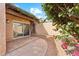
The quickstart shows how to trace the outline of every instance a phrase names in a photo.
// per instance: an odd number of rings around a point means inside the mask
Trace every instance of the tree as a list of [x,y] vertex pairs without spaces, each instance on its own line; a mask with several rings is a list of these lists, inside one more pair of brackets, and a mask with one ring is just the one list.
[[[51,3],[45,3],[47,4],[42,4],[42,7],[48,17],[47,18],[52,20],[54,24],[55,25],[56,25],[58,29],[61,28],[62,30],[61,31],[61,35],[57,35],[56,38],[61,39],[62,43],[62,45],[61,45],[63,49],[66,49],[64,50],[68,53],[66,54],[70,54],[71,56],[72,52],[76,49],[74,48],[79,49],[75,47],[75,45],[79,45],[79,4],[75,4],[71,3],[73,4],[64,3],[58,4],[59,3],[52,4],[54,3],[49,4]],[[71,35],[75,37],[76,38],[71,38],[70,34]],[[69,48],[73,47],[72,48],[72,49]],[[79,53],[78,51],[77,53]]]
[[47,16],[47,18],[52,20],[54,25],[57,25],[57,28],[62,28],[63,30],[63,32],[67,32],[71,34],[76,33],[79,38],[79,26],[77,26],[79,23],[79,4],[73,3],[68,4],[70,3],[59,3],[61,4],[56,3],[52,4],[54,3],[44,3],[46,4],[42,4],[42,7],[45,12]]
[[76,21],[79,19],[78,15],[79,17],[79,4],[75,4],[71,3],[72,4],[66,3],[59,3],[61,4],[56,3],[52,4],[54,3],[45,3],[47,4],[42,4],[42,7],[48,17],[48,19],[52,19],[54,23],[61,24],[62,25],[63,24],[67,24],[67,22],[75,21],[75,22],[79,23],[79,21]]

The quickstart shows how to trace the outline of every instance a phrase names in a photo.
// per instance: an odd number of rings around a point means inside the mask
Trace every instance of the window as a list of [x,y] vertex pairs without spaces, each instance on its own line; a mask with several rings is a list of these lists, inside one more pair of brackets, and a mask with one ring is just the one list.
[[13,36],[16,37],[29,35],[29,24],[26,24],[15,22],[13,24]]
[[26,25],[25,23],[23,26],[24,36],[29,35],[29,24]]

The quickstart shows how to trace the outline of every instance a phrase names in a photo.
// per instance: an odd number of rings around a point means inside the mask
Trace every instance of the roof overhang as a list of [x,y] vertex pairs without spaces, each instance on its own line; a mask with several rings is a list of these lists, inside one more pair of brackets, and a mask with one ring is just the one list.
[[[39,19],[38,19],[35,17],[33,17],[21,12],[20,10],[24,11],[25,10],[19,9],[21,10],[16,9],[19,7],[17,7],[12,4],[6,4],[6,13],[16,16],[26,19],[31,20],[29,21],[34,21],[39,23]],[[9,12],[9,10],[10,10],[10,11]],[[12,12],[11,13],[11,11],[12,11]],[[15,13],[12,13],[13,12]]]

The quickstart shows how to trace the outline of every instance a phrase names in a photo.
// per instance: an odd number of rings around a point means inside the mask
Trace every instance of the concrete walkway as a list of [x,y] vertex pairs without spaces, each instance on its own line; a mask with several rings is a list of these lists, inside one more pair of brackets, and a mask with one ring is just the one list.
[[[22,39],[23,38],[15,40],[12,42],[8,42],[7,49],[8,47],[6,56],[38,56],[51,55],[49,56],[53,55],[56,55],[56,51],[57,53],[56,48],[54,44],[54,42],[53,44],[51,40],[50,42],[50,40],[39,37],[31,37],[29,38],[28,38],[24,39],[26,38]],[[47,42],[47,40],[48,40],[48,41]],[[52,44],[54,45],[51,45]]]
[[23,37],[25,38],[21,38],[11,41],[7,42],[7,53],[9,53],[13,51],[22,47],[23,46],[28,44],[32,41],[39,39],[40,38],[34,37]]

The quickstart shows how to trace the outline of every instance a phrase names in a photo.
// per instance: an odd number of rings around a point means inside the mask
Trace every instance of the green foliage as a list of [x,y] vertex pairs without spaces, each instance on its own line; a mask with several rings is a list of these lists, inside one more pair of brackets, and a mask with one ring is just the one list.
[[60,40],[67,39],[69,38],[69,35],[65,34],[67,35],[57,35],[56,38]]
[[76,14],[74,15],[79,16],[79,6],[78,4],[75,8],[74,6],[73,13],[74,14]]
[[[53,22],[54,25],[56,25],[56,27],[58,29],[61,28],[63,30],[61,31],[64,34],[68,33],[69,35],[72,35],[72,34],[77,34],[77,38],[79,38],[79,25],[77,24],[77,21],[74,20],[78,20],[79,18],[78,16],[79,16],[79,4],[76,4],[76,3],[71,3],[70,5],[69,3],[60,3],[60,4],[56,3],[53,4],[53,3],[45,3],[45,4],[42,4],[42,7],[48,17],[48,19],[51,19]],[[73,18],[71,16],[73,16]],[[74,18],[75,15],[75,18]],[[78,25],[78,26],[77,25]]]
[[79,4],[75,4],[71,3],[72,4],[64,3],[59,3],[61,4],[56,3],[52,4],[54,3],[45,3],[47,4],[42,4],[42,7],[48,17],[48,19],[52,19],[54,23],[59,24],[57,25],[62,24],[60,25],[65,24],[69,23],[67,22],[72,22],[70,16],[74,15],[78,15],[79,17]]
[[[78,43],[79,43],[79,4],[75,4],[71,3],[73,4],[63,3],[57,4],[59,3],[52,4],[54,3],[49,4],[51,3],[45,3],[47,4],[42,4],[42,7],[48,17],[49,20],[50,18],[53,22],[53,26],[54,24],[58,30],[59,32],[60,30],[60,35],[58,35],[57,34],[56,39],[58,39],[63,43],[68,46],[67,48],[67,52],[70,53],[75,49],[75,47],[74,45]],[[68,47],[74,47],[73,49],[69,49]]]

